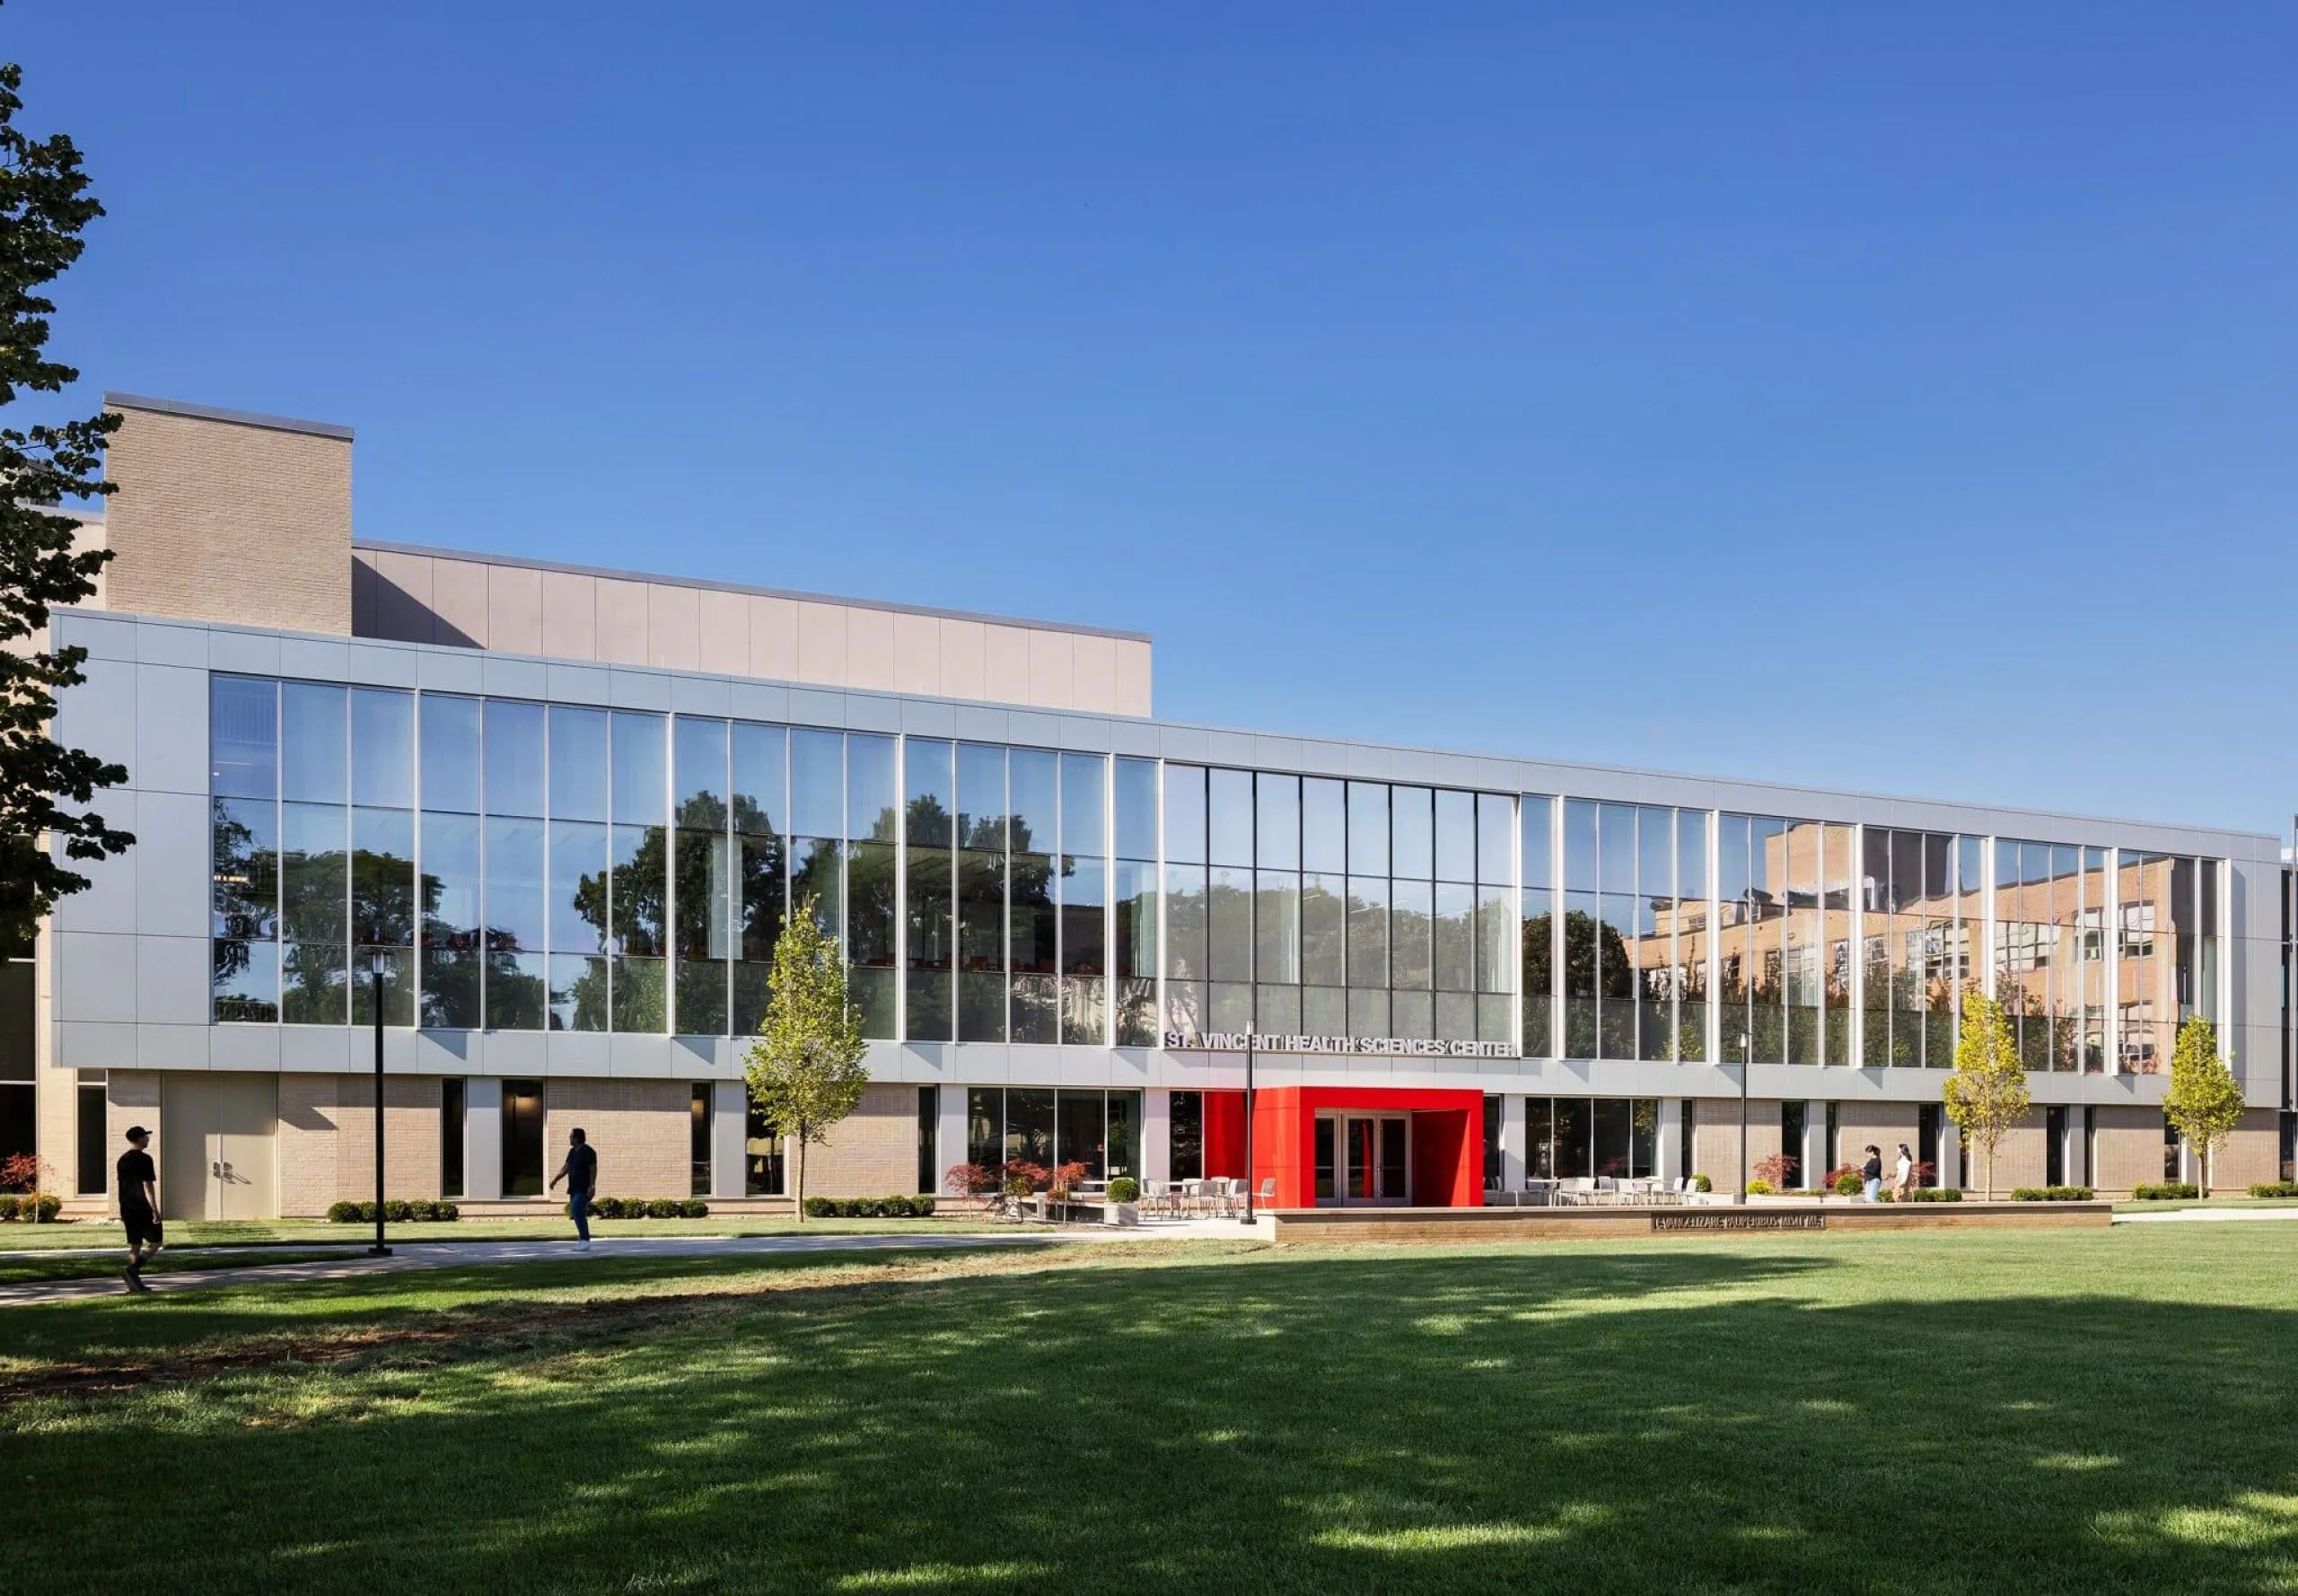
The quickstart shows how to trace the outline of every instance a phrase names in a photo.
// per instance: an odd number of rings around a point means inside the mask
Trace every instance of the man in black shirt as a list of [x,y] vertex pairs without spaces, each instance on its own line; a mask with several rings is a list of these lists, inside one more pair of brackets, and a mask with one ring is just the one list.
[[125,1135],[131,1147],[116,1161],[118,1205],[129,1244],[129,1257],[123,1276],[131,1293],[150,1290],[141,1277],[142,1266],[162,1248],[162,1230],[157,1209],[155,1166],[147,1151],[149,1132],[141,1125],[131,1127]]
[[577,1250],[589,1251],[591,1244],[587,1215],[590,1203],[596,1190],[597,1154],[588,1146],[584,1131],[577,1127],[570,1131],[570,1148],[558,1171],[552,1176],[549,1185],[555,1188],[563,1178],[568,1184],[568,1212],[577,1229]]

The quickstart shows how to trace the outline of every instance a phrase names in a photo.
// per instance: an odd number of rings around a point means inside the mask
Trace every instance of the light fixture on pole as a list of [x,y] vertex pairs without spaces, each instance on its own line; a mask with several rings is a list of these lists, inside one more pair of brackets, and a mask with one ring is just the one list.
[[[1245,1205],[1241,1223],[1248,1226],[1255,1224],[1253,1113],[1254,1109],[1254,1075],[1256,1032],[1249,1029],[1246,1039],[1246,1073],[1244,1118],[1244,1162],[1246,1172]],[[1257,990],[1256,987],[1253,1005],[1253,1024],[1257,1026]]]
[[381,949],[371,953],[371,973],[374,1025],[373,1072],[374,1088],[374,1241],[367,1254],[373,1257],[390,1257],[392,1251],[385,1243],[384,1191],[385,1188],[384,1109],[384,1045],[383,979],[387,953]]

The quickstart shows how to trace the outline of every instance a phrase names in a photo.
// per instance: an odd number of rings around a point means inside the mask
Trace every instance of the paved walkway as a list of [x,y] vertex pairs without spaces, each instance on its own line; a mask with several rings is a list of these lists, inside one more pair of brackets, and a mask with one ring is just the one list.
[[2178,1209],[2155,1213],[2132,1213],[2114,1215],[2114,1223],[2152,1223],[2282,1221],[2298,1219],[2298,1206],[2271,1208],[2203,1208]]
[[[1133,1230],[1107,1229],[1017,1230],[962,1235],[857,1233],[737,1237],[678,1236],[598,1238],[590,1254],[576,1253],[569,1239],[400,1243],[390,1257],[379,1258],[360,1255],[320,1261],[152,1274],[145,1279],[154,1293],[232,1285],[287,1285],[353,1279],[381,1273],[548,1260],[869,1252],[909,1250],[951,1250],[988,1247],[1037,1247],[1065,1242],[1167,1239],[1185,1232],[1205,1233],[1194,1226],[1167,1225]],[[0,1307],[124,1295],[123,1283],[117,1272],[95,1278],[43,1281],[0,1285]],[[89,1256],[75,1250],[13,1254],[21,1258]],[[312,1243],[280,1250],[303,1250],[329,1245]],[[1244,1230],[1232,1222],[1224,1235]]]

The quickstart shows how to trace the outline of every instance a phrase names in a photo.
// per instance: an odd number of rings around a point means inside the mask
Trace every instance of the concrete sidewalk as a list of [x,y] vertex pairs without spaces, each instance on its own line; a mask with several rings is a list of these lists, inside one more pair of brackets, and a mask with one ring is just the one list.
[[[147,1275],[153,1295],[205,1287],[320,1283],[437,1268],[545,1261],[574,1262],[617,1258],[767,1256],[1006,1247],[1039,1247],[1074,1241],[1157,1238],[1157,1231],[1048,1230],[958,1235],[843,1234],[815,1236],[718,1237],[702,1236],[600,1238],[588,1254],[575,1251],[571,1239],[403,1243],[387,1258],[359,1256],[320,1261]],[[22,1283],[0,1287],[0,1308],[127,1294],[121,1276],[116,1271],[99,1277]]]
[[2298,1219],[2298,1205],[2290,1207],[2235,1209],[2228,1208],[2179,1209],[2157,1213],[2116,1214],[2113,1223],[2152,1223],[2278,1221]]

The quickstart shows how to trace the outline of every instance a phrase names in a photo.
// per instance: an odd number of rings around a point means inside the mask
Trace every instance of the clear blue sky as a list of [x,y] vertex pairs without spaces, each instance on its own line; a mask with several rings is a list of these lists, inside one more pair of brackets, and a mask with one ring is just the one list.
[[1153,632],[1161,714],[1228,723],[2281,830],[2297,805],[2290,638],[2298,565],[2298,7],[2223,6],[1458,5],[189,5],[17,0],[0,13],[4,53],[28,67],[28,126],[78,139],[110,212],[63,290],[57,348],[103,386],[355,424],[359,534],[1083,621]]

